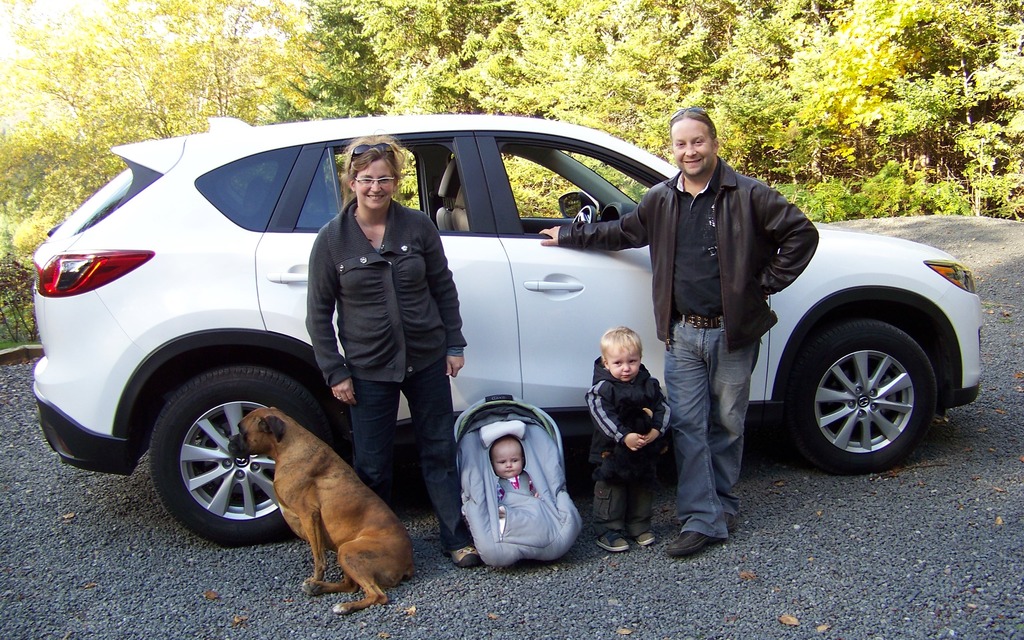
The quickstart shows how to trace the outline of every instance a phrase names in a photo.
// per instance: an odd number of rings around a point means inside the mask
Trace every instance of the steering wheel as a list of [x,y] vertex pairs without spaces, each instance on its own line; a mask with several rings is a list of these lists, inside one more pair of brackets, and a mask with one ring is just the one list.
[[588,204],[581,207],[579,211],[574,218],[574,223],[589,223],[596,220],[597,214],[596,208]]

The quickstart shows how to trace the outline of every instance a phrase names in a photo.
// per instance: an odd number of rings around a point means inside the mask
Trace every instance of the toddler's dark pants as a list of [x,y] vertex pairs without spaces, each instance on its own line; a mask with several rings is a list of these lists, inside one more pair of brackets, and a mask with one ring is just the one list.
[[653,490],[641,483],[615,484],[596,480],[594,490],[594,533],[599,536],[608,531],[615,531],[634,537],[651,530],[651,525],[653,506]]

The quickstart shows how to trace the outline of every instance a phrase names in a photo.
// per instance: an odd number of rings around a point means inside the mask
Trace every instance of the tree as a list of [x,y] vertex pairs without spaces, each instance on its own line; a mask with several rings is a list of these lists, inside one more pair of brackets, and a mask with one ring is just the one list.
[[20,48],[0,73],[0,121],[5,125],[0,144],[0,174],[6,176],[0,190],[1,213],[15,229],[13,245],[24,255],[40,243],[44,232],[119,170],[119,163],[108,151],[111,145],[202,131],[210,116],[232,116],[254,123],[272,122],[275,97],[287,93],[290,79],[300,75],[303,16],[289,0],[110,0],[89,10],[76,5],[58,15],[33,13],[31,3],[6,0],[12,34]]

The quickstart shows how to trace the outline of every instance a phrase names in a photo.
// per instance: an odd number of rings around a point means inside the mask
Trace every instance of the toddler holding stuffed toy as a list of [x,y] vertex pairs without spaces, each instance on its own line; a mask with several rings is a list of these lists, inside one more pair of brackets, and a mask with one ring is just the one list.
[[610,552],[619,552],[629,550],[626,535],[644,547],[656,541],[651,528],[657,457],[665,448],[652,444],[667,431],[669,424],[669,408],[657,380],[652,377],[641,362],[642,348],[639,336],[629,328],[619,327],[608,331],[601,338],[601,357],[595,361],[593,385],[586,395],[587,402],[595,428],[589,460],[598,465],[594,473],[594,523],[598,546]]

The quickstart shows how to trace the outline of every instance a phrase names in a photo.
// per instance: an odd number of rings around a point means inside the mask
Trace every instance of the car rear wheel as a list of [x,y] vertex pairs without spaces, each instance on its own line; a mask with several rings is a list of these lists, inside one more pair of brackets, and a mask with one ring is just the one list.
[[911,336],[893,325],[874,320],[853,320],[834,325],[811,337],[793,366],[786,397],[786,424],[798,450],[813,464],[830,473],[845,474],[871,473],[889,469],[904,459],[925,435],[933,417],[936,404],[936,379],[928,357]]
[[228,451],[228,439],[238,432],[238,424],[247,413],[260,407],[276,406],[330,445],[332,441],[326,418],[311,393],[294,379],[275,370],[258,367],[226,367],[201,374],[188,381],[173,393],[156,420],[150,450],[151,473],[158,493],[165,507],[179,521],[198,535],[224,545],[253,544],[280,539],[290,532],[278,509],[273,491],[274,461],[264,455],[235,459]]

